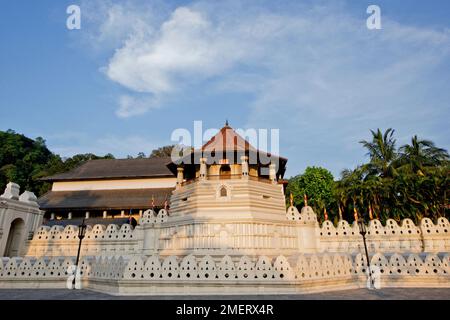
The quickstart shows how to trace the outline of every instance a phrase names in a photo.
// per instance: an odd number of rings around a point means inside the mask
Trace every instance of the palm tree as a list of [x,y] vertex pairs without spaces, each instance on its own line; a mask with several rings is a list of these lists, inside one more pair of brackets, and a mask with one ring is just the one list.
[[372,137],[372,141],[363,140],[359,142],[368,150],[367,156],[368,154],[371,160],[368,167],[371,174],[375,174],[384,177],[392,177],[395,173],[395,169],[393,164],[397,157],[395,145],[396,141],[393,137],[395,130],[389,128],[383,134],[379,128],[376,132],[371,129]]
[[367,169],[365,165],[356,167],[354,170],[344,169],[341,173],[341,181],[336,185],[343,190],[341,191],[346,197],[346,201],[340,201],[342,204],[347,203],[358,203],[362,208],[363,200],[362,185],[365,178],[367,174]]
[[429,217],[436,220],[439,216],[447,216],[449,207],[448,202],[450,167],[449,155],[445,149],[437,148],[430,140],[419,140],[415,135],[409,144],[403,146],[397,151],[395,147],[394,130],[388,129],[383,133],[379,128],[376,132],[371,130],[372,136],[372,141],[359,141],[367,150],[370,157],[370,162],[359,166],[352,170],[347,169],[341,172],[341,180],[335,182],[334,198],[339,208],[354,204],[361,214],[368,213],[370,206],[383,223],[387,218],[393,218],[398,221],[405,218],[411,218],[417,222],[423,217]]
[[339,220],[343,220],[343,213],[345,210],[347,204],[347,200],[348,200],[346,187],[342,181],[343,180],[339,180],[334,183],[333,191],[333,195],[338,212]]
[[380,201],[380,196],[382,196],[382,179],[377,176],[368,176],[364,182],[362,186],[363,195],[365,206],[368,212],[370,207],[374,212],[378,216],[382,209]]
[[423,168],[427,166],[438,166],[450,158],[446,150],[441,148],[437,148],[432,141],[428,140],[419,140],[416,134],[412,139],[410,145],[406,144],[399,148],[400,154],[398,162],[402,166],[406,166],[412,172],[420,174],[418,175],[423,175]]

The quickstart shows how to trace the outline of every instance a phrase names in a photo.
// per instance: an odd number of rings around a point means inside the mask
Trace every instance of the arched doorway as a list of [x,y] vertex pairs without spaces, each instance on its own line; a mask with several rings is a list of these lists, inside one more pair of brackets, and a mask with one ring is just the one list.
[[230,179],[231,177],[231,169],[229,165],[221,165],[220,172],[219,172],[221,180],[222,179]]
[[19,256],[19,252],[21,247],[24,240],[23,235],[25,231],[25,224],[22,218],[17,218],[11,222],[11,224],[6,245],[4,257],[12,257]]

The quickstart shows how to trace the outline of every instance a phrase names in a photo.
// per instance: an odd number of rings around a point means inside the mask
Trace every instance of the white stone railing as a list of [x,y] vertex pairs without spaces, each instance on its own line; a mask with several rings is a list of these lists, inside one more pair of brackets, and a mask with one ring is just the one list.
[[156,224],[166,222],[168,219],[168,211],[164,209],[160,209],[156,215],[156,212],[151,209],[147,209],[149,210],[144,211],[142,218],[140,219],[140,223],[141,225],[146,224]]
[[[380,221],[375,219],[368,222],[366,236],[368,249],[373,252],[450,252],[450,222],[444,217],[440,217],[435,225],[430,218],[423,218],[417,227],[411,219],[404,219],[398,224],[394,219],[388,219],[384,227]],[[358,224],[354,222],[351,224],[344,220],[339,221],[337,227],[330,221],[324,221],[320,227],[316,215],[311,207],[303,207],[300,213],[295,207],[292,206],[287,209],[286,216],[287,220],[291,221],[296,225],[316,229],[316,232],[312,232],[309,237],[317,237],[319,241],[318,251],[323,252],[338,252],[354,254],[361,251],[363,247],[363,243]]]
[[[287,210],[286,217],[292,222],[284,226],[271,226],[259,223],[229,223],[225,227],[220,224],[188,224],[177,226],[162,224],[168,221],[168,214],[163,208],[156,214],[151,209],[144,212],[140,226],[133,229],[130,225],[96,225],[88,228],[82,247],[82,254],[91,256],[102,255],[139,255],[148,243],[154,246],[145,254],[151,254],[159,250],[166,250],[165,254],[172,254],[169,250],[181,250],[185,251],[204,250],[209,254],[215,250],[233,250],[232,254],[248,254],[247,250],[260,250],[258,254],[269,254],[262,250],[296,250],[300,253],[305,252],[335,252],[355,254],[363,251],[363,241],[356,223],[350,224],[342,219],[336,227],[330,221],[326,221],[319,227],[316,216],[311,207],[303,207],[301,214],[293,206]],[[389,219],[384,227],[378,220],[371,220],[367,227],[367,244],[370,252],[450,252],[450,225],[447,219],[441,217],[436,225],[428,218],[423,219],[418,227],[409,219],[405,219],[398,225],[396,221]],[[75,256],[78,248],[78,226],[41,226],[28,243],[27,256]],[[317,243],[317,247],[308,251],[302,251],[301,243],[296,240],[299,235],[303,236],[305,242]],[[146,233],[151,234],[152,242],[145,242]]]
[[[129,224],[117,225],[113,224],[105,225],[98,224],[93,226],[88,226],[81,250],[81,254],[90,256],[101,255],[131,255],[135,254],[142,248],[143,232],[140,228],[132,228]],[[51,227],[47,226],[40,226],[35,233],[32,240],[28,241],[27,252],[26,256],[71,256],[76,255],[78,247],[78,226],[73,225],[61,226],[55,225]],[[145,211],[140,221],[140,225],[158,225],[166,221],[168,217],[168,213],[165,209],[161,209],[157,214],[151,209]]]
[[[312,254],[302,255],[290,260],[283,256],[270,258],[265,256],[254,257],[244,256],[234,259],[229,256],[218,257],[189,255],[184,257],[170,256],[164,258],[157,256],[135,256],[130,259],[120,256],[88,258],[84,257],[80,261],[80,269],[83,282],[88,288],[99,283],[112,287],[123,286],[149,288],[155,287],[142,285],[148,282],[163,283],[191,283],[197,286],[206,286],[216,283],[228,284],[239,289],[239,283],[246,283],[269,290],[273,284],[274,292],[278,292],[283,285],[287,287],[307,285],[311,289],[320,289],[326,284],[334,284],[335,288],[361,287],[366,283],[366,261],[364,255],[332,254]],[[450,287],[450,254],[439,255],[432,253],[402,255],[377,253],[371,256],[371,268],[379,267],[381,285],[389,287],[417,286],[433,286]],[[64,287],[68,277],[67,268],[74,263],[74,257],[55,257],[51,258],[0,258],[0,287],[21,287],[31,286],[38,287],[60,287]]]
[[[384,227],[379,220],[371,220],[367,227],[367,241],[368,249],[375,252],[450,252],[450,224],[446,218],[440,217],[435,225],[429,218],[422,219],[420,225],[416,226],[411,219],[405,219],[401,221],[400,226],[394,219],[388,219]],[[349,224],[345,221],[340,221],[336,228],[331,221],[325,221],[320,228],[320,242],[322,251],[333,252],[344,252],[353,253],[361,250],[363,244],[357,223]]]
[[[229,256],[224,256],[218,262],[210,256],[196,257],[192,255],[186,256],[181,259],[175,256],[171,256],[161,259],[156,256],[145,257],[141,256],[136,256],[131,259],[126,266],[123,278],[129,280],[163,280],[176,279],[198,281],[199,279],[204,280],[246,281],[301,280],[320,279],[346,277],[354,275],[364,275],[366,266],[365,256],[358,254],[354,256],[343,254],[323,254],[301,255],[290,262],[283,256],[272,258],[262,256],[254,258],[247,256],[242,256],[236,262]],[[440,257],[433,253],[421,255],[416,254],[402,255],[398,254],[388,255],[378,253],[371,256],[371,266],[379,266],[382,276],[397,275],[422,276],[445,275],[450,281],[450,254],[445,254]]]
[[317,216],[314,212],[312,208],[308,206],[302,208],[301,212],[299,212],[297,208],[293,206],[290,206],[287,210],[286,214],[286,218],[291,221],[295,221],[296,223],[309,224],[317,224]]
[[[98,224],[93,226],[88,226],[85,237],[86,240],[103,240],[107,241],[126,240],[131,240],[134,236],[132,227],[128,224],[124,224],[121,226],[113,224],[107,226]],[[37,231],[33,237],[32,241],[41,241],[45,242],[78,240],[78,226],[68,225],[64,227],[56,225],[51,227],[45,226],[41,226]]]
[[[75,257],[54,257],[50,258],[46,257],[42,257],[38,258],[34,257],[14,257],[12,258],[0,258],[0,288],[1,286],[1,280],[29,280],[33,281],[46,280],[65,280],[69,277],[68,270],[69,266],[75,265]],[[86,257],[82,257],[79,262],[80,272],[81,276],[86,277],[90,274],[90,259]],[[30,282],[31,286],[34,283]]]
[[[119,252],[122,254],[133,254],[137,252],[139,245],[139,241],[142,236],[140,232],[127,224],[120,226],[111,224],[109,225],[100,225],[88,226],[82,247],[81,253],[85,255],[116,254]],[[45,256],[49,257],[58,256],[73,256],[77,254],[79,240],[78,237],[78,226],[69,225],[64,227],[55,225],[51,227],[45,226],[39,227],[32,240],[28,241],[28,247],[26,256]]]

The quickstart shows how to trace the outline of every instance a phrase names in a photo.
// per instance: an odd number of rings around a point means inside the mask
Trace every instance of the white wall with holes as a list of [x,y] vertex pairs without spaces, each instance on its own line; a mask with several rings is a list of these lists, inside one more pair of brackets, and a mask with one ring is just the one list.
[[[369,251],[382,252],[450,252],[450,226],[449,222],[446,218],[440,217],[435,225],[429,218],[422,219],[420,225],[416,226],[411,219],[403,219],[399,225],[395,220],[388,219],[384,227],[379,220],[371,220],[368,224],[366,238]],[[344,252],[353,253],[361,251],[363,247],[362,237],[359,232],[359,226],[355,222],[351,225],[345,221],[340,221],[336,228],[331,221],[324,221],[320,228],[320,236],[321,250],[329,252]]]
[[[82,247],[80,265],[82,281],[88,288],[120,294],[174,294],[193,293],[203,294],[288,293],[318,291],[362,287],[366,285],[367,262],[358,225],[340,221],[336,227],[329,220],[320,225],[312,208],[306,207],[300,211],[291,206],[286,212],[286,223],[274,223],[249,221],[184,221],[181,216],[171,217],[165,209],[157,213],[151,210],[145,211],[140,225],[134,228],[127,224],[120,226],[114,224],[89,226]],[[386,287],[450,287],[450,252],[449,221],[442,217],[436,223],[426,218],[417,225],[407,218],[399,223],[389,219],[384,226],[377,220],[369,221],[367,228],[367,241],[372,272],[379,271],[381,284]],[[67,269],[74,262],[78,247],[78,226],[40,226],[27,244],[27,255],[23,257],[0,258],[0,287],[8,288],[33,287],[64,287],[68,276]]]
[[[132,257],[114,256],[100,256],[93,258],[82,258],[80,262],[81,278],[87,288],[99,289],[101,284],[102,290],[119,293],[154,293],[153,289],[157,287],[160,293],[181,293],[172,285],[177,283],[192,293],[217,292],[236,294],[245,292],[246,288],[253,288],[254,292],[269,293],[285,293],[317,291],[344,288],[356,288],[365,286],[367,271],[366,257],[359,253],[355,255],[336,253],[325,254],[303,254],[291,259],[281,255],[276,257],[258,256],[245,256],[239,257],[223,256],[219,257],[190,255],[161,257],[156,255],[148,256],[137,255]],[[379,252],[370,255],[371,268],[379,267],[381,285],[385,287],[450,287],[450,255],[430,253],[424,254],[386,254]],[[46,287],[63,288],[68,277],[67,268],[74,263],[74,259],[65,257],[39,258],[0,258],[0,288],[28,287],[31,283],[35,287]]]
[[[166,210],[162,209],[157,213],[152,210],[145,211],[140,225],[133,229],[130,225],[96,225],[88,228],[86,237],[83,241],[82,254],[87,256],[106,255],[130,255],[159,253],[163,255],[194,254],[228,254],[237,255],[256,254],[273,256],[280,253],[288,256],[296,253],[337,252],[355,254],[363,251],[363,244],[357,223],[350,224],[342,219],[335,227],[331,221],[326,221],[319,226],[316,215],[310,207],[303,208],[300,214],[295,207],[289,207],[286,214],[287,220],[286,225],[251,222],[233,222],[208,221],[173,223]],[[367,244],[370,252],[450,252],[450,224],[446,218],[440,217],[435,225],[430,219],[426,218],[417,226],[409,219],[404,219],[399,225],[395,220],[389,219],[384,226],[377,220],[371,220],[367,226]],[[38,257],[43,256],[75,256],[78,248],[78,226],[54,227],[40,226],[28,243],[26,256]]]

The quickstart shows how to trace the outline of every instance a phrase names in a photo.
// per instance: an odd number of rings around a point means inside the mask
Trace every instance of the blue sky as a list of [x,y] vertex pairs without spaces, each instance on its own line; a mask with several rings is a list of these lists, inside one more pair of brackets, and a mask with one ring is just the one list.
[[[89,152],[100,154],[113,153],[117,158],[143,151],[148,154],[152,149],[170,143],[171,133],[178,128],[193,129],[193,120],[203,120],[203,128],[221,128],[226,118],[234,128],[280,129],[280,154],[288,158],[288,176],[302,172],[307,165],[325,166],[337,177],[342,169],[353,167],[365,160],[365,152],[357,141],[370,138],[369,129],[394,127],[399,146],[415,135],[435,141],[439,147],[450,148],[450,2],[445,0],[423,1],[237,1],[24,1],[2,1],[0,13],[0,130],[12,129],[31,137],[44,136],[50,149],[64,156]],[[382,30],[366,29],[366,9],[371,3],[381,7]],[[66,29],[66,7],[75,3],[81,7],[81,30]]]

